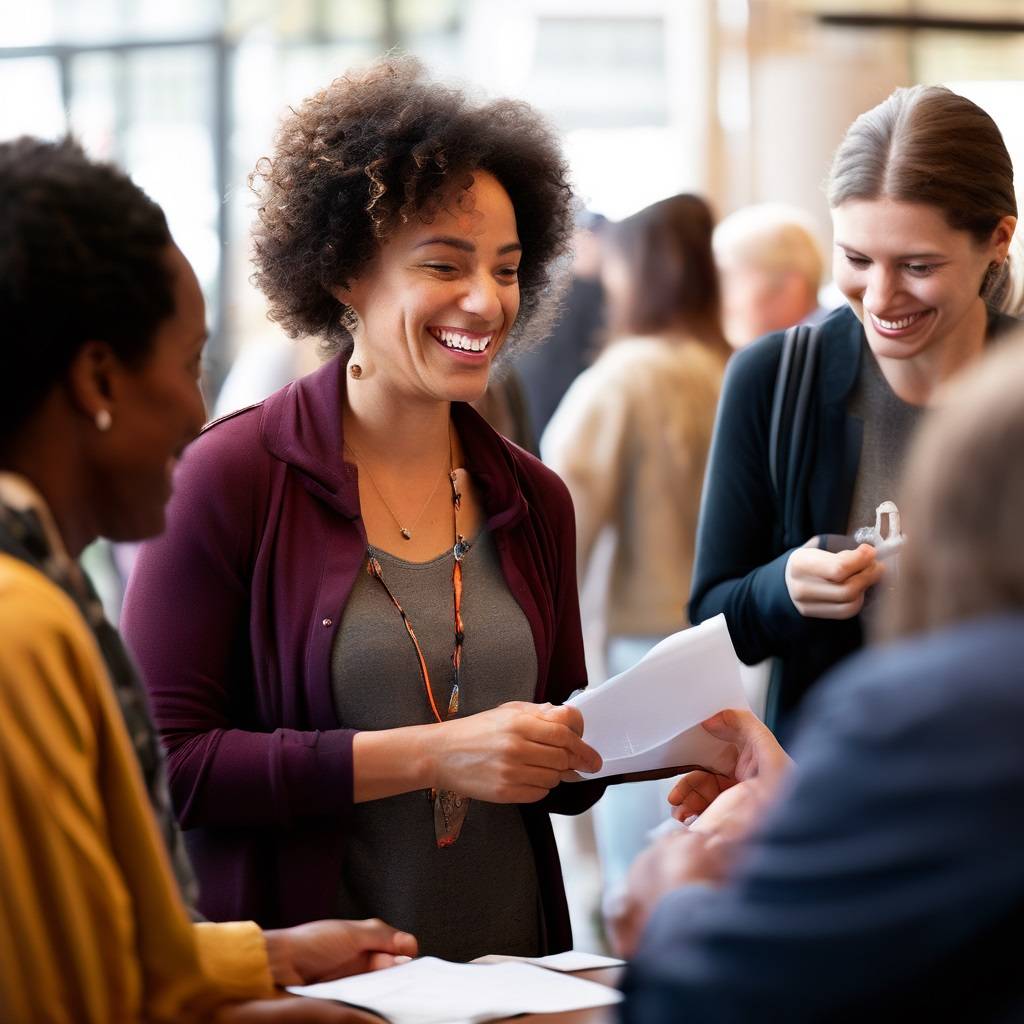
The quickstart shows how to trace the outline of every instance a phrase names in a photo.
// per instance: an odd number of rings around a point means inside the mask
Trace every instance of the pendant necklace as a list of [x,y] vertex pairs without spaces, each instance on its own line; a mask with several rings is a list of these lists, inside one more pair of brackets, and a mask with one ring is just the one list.
[[445,476],[450,474],[450,466],[442,470],[433,488],[417,516],[410,526],[403,526],[401,522],[379,488],[368,465],[347,442],[343,442],[344,447],[354,459],[361,470],[365,471],[368,479],[375,492],[394,522],[403,538],[409,542],[412,538],[412,532],[416,529],[424,514],[436,494],[441,481]]
[[[451,429],[449,424],[449,456],[447,474],[452,492],[453,552],[452,586],[454,613],[454,643],[451,657],[452,683],[445,713],[442,715],[436,702],[426,661],[412,624],[397,598],[385,580],[382,567],[373,546],[367,545],[367,572],[378,581],[399,613],[416,653],[419,671],[431,713],[436,723],[441,723],[459,714],[462,653],[465,634],[461,611],[463,588],[462,561],[471,545],[458,530],[458,514],[461,508],[461,495],[458,489],[452,450]],[[470,798],[446,789],[430,789],[425,792],[432,802],[436,844],[439,849],[453,845],[459,837],[469,806]]]

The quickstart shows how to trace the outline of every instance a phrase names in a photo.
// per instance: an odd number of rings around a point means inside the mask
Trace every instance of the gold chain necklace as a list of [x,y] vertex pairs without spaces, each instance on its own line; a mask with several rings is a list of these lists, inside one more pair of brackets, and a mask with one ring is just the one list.
[[372,487],[398,528],[402,537],[409,542],[412,538],[412,531],[415,530],[435,496],[442,480],[449,475],[451,456],[449,451],[449,459],[442,471],[425,503],[416,518],[409,527],[403,526],[400,520],[384,496],[375,479],[366,461],[346,441],[343,446],[352,456],[360,468],[365,471]]

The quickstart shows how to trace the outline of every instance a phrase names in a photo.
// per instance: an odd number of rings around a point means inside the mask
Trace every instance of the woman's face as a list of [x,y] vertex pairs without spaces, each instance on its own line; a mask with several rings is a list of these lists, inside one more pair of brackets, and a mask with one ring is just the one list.
[[518,268],[521,256],[515,213],[507,192],[491,174],[477,171],[471,189],[450,200],[428,224],[417,218],[400,227],[383,245],[372,263],[349,287],[335,290],[340,300],[350,305],[358,316],[353,360],[364,366],[363,381],[377,380],[400,395],[445,401],[471,401],[480,397],[486,388],[490,366],[507,337],[519,310]]
[[970,233],[949,227],[942,211],[932,206],[882,198],[870,200],[849,200],[832,210],[835,243],[833,268],[834,280],[863,324],[868,343],[879,358],[909,359],[936,345],[971,344],[976,332],[985,330],[985,308],[978,294],[990,261],[1004,261],[1015,221],[1005,217],[988,242],[980,245]]
[[201,357],[207,333],[204,300],[193,270],[176,246],[170,245],[166,257],[173,273],[174,312],[158,326],[148,360],[136,368],[120,364],[112,379],[110,410],[113,422],[109,431],[96,437],[95,505],[100,511],[99,533],[114,540],[135,540],[152,536],[164,530],[164,508],[170,497],[172,472],[185,446],[197,435],[205,421],[205,407],[200,389]]

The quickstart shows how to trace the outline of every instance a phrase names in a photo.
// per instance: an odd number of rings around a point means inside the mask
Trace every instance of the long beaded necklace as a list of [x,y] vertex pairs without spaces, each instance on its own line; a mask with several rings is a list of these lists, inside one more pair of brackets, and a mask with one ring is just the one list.
[[[471,545],[458,530],[458,514],[461,508],[461,495],[458,488],[452,451],[451,430],[449,425],[449,455],[448,478],[451,485],[453,513],[453,559],[452,582],[454,613],[454,644],[451,658],[452,670],[452,685],[445,714],[441,714],[436,702],[425,657],[411,622],[402,606],[384,578],[383,570],[374,548],[367,544],[367,572],[380,583],[399,614],[415,650],[422,682],[431,712],[436,722],[441,723],[455,716],[459,712],[462,656],[465,633],[461,610],[463,587],[462,561]],[[451,790],[433,788],[426,791],[428,798],[432,801],[436,844],[440,848],[451,846],[458,840],[469,807],[470,799]]]

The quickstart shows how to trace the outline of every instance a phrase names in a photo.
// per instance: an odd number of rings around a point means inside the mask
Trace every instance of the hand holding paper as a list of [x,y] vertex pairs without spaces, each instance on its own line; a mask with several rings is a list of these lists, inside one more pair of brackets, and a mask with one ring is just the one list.
[[581,774],[582,778],[600,778],[661,769],[699,767],[729,772],[735,764],[734,747],[704,730],[700,723],[724,708],[749,708],[740,676],[740,664],[731,643],[724,616],[719,615],[700,625],[674,634],[657,645],[634,666],[600,686],[589,689],[570,701],[584,716],[584,740],[604,758],[603,768],[593,774]]

